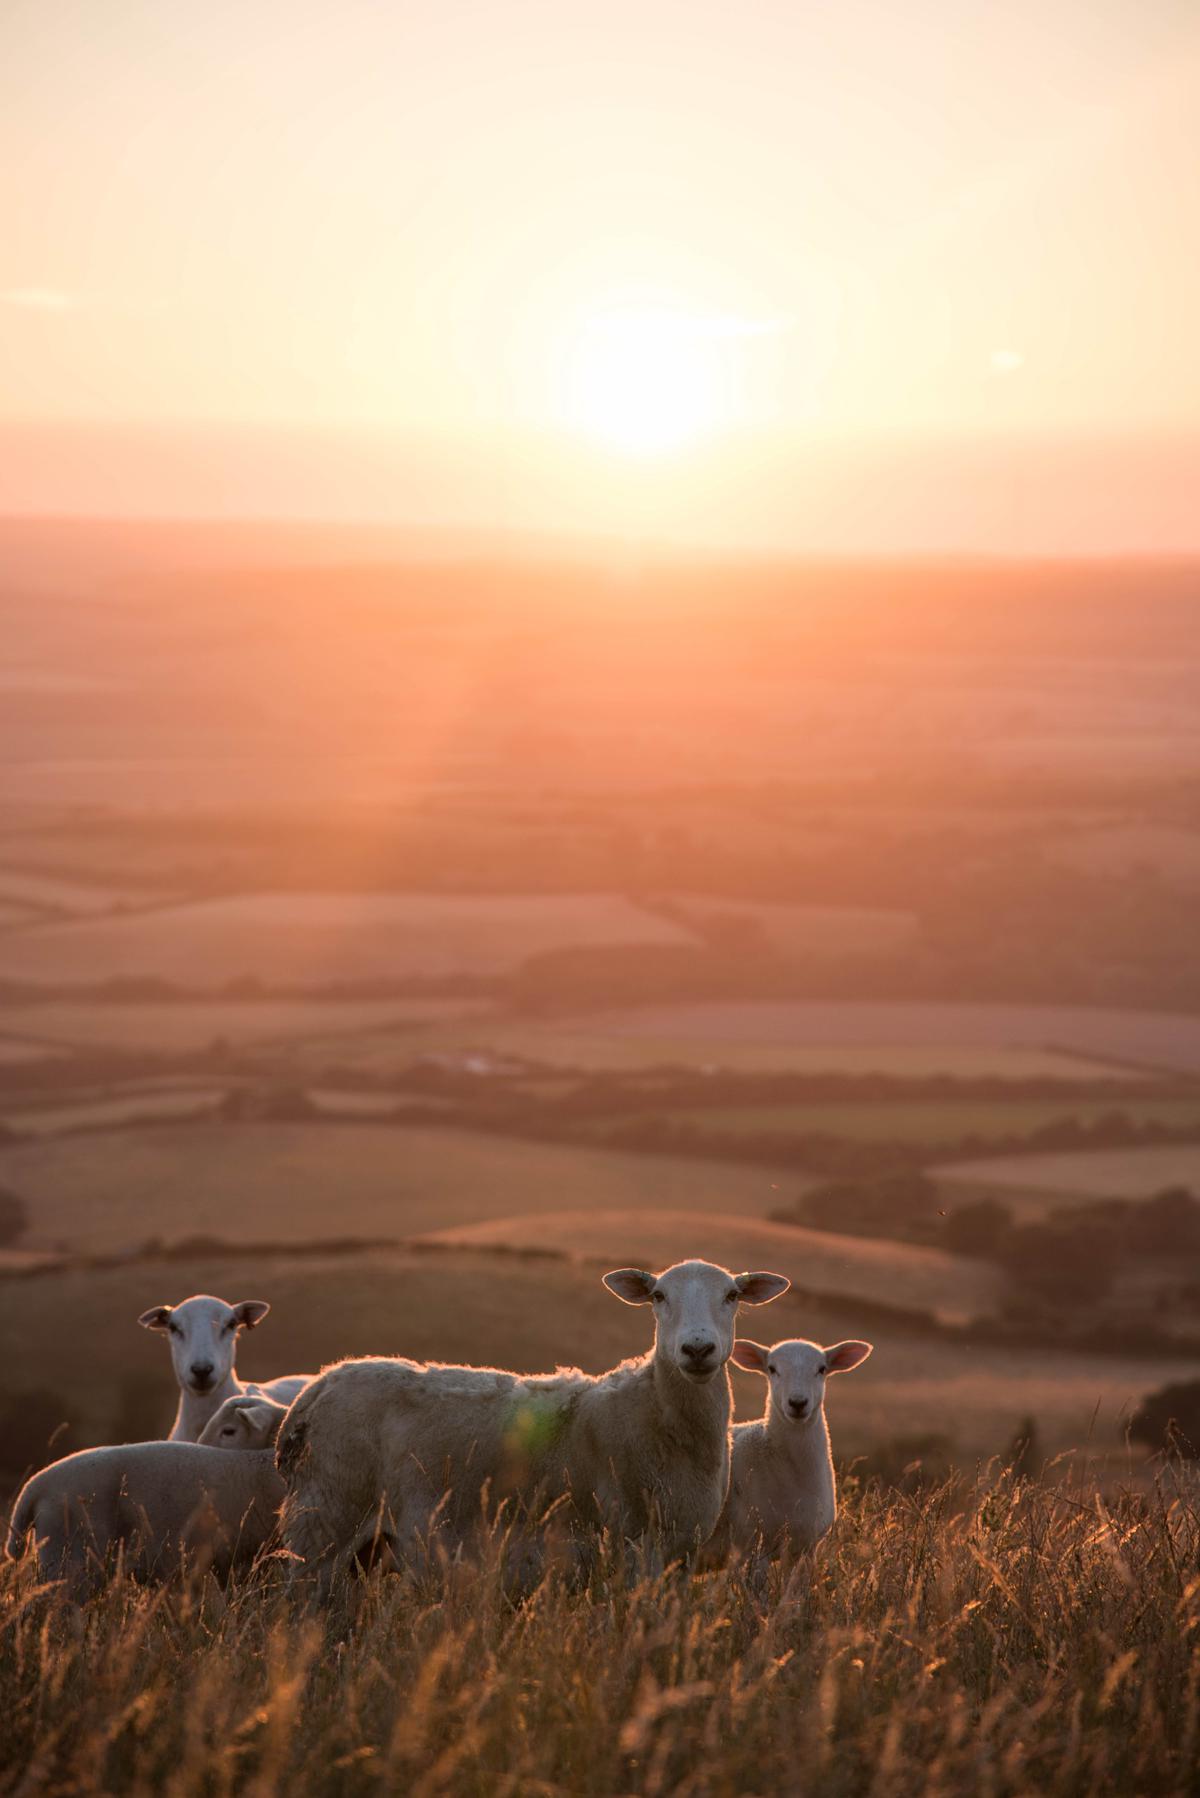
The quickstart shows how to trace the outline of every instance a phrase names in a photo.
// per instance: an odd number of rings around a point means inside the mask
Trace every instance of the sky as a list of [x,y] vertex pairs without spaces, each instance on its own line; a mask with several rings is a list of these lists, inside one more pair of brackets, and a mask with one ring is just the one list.
[[1200,549],[1200,458],[1200,7],[1192,0],[758,0],[742,7],[699,0],[436,0],[5,0],[0,33],[0,509],[382,516],[398,522],[588,529],[827,548]]

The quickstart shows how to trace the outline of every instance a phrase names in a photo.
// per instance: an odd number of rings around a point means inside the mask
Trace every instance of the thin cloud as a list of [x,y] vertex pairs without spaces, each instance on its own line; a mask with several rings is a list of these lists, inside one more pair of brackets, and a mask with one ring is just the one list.
[[75,309],[79,303],[75,295],[65,290],[40,286],[29,286],[8,289],[0,292],[0,301],[9,306],[24,310],[51,313],[62,313]]
[[1004,376],[1016,373],[1023,367],[1025,359],[1023,353],[1013,348],[1000,348],[992,350],[989,361],[992,373],[998,376]]

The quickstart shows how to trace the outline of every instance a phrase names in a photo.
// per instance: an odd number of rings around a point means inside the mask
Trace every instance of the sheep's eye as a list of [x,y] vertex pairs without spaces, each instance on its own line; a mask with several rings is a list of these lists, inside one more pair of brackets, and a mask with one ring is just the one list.
[[656,1304],[665,1302],[666,1294],[661,1290],[654,1290],[651,1294],[651,1301]]
[[817,1370],[818,1376],[824,1376],[827,1372],[827,1366],[823,1363]]
[[725,1303],[737,1303],[740,1297],[739,1291],[735,1288],[728,1292],[725,1297]]
[[172,1322],[168,1322],[167,1327],[168,1333],[177,1336],[182,1334],[180,1327]]
[[236,1433],[234,1426],[224,1426],[221,1433],[224,1436],[231,1436]]
[[775,1364],[768,1364],[768,1373],[772,1375],[776,1374],[778,1370]]
[[236,1324],[236,1319],[230,1319],[224,1324],[223,1328],[224,1332],[228,1333],[234,1329]]

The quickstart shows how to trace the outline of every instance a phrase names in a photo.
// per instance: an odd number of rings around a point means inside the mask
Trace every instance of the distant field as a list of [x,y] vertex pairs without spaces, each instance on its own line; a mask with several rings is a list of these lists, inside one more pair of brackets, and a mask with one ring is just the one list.
[[1200,1145],[1176,1145],[997,1158],[949,1164],[936,1170],[939,1187],[951,1199],[992,1196],[1037,1209],[1070,1204],[1097,1197],[1145,1198],[1168,1186],[1186,1186],[1200,1196]]
[[29,1041],[14,1037],[0,1037],[0,1063],[18,1065],[53,1059],[58,1052],[53,1045]]
[[824,1001],[775,1003],[703,1003],[645,1007],[609,1013],[590,1021],[589,1029],[598,1034],[812,1047],[865,1049],[934,1048],[945,1055],[944,1071],[954,1071],[954,1053],[963,1049],[1066,1051],[1069,1056],[1094,1056],[1200,1072],[1200,1016],[1069,1006],[1011,1006],[999,1004]]
[[12,902],[0,893],[0,930],[23,926],[36,920],[41,914],[38,910],[23,904]]
[[[241,1079],[214,1083],[200,1079],[163,1079],[122,1083],[108,1091],[78,1093],[68,1098],[18,1102],[7,1108],[0,1101],[0,1122],[23,1134],[45,1136],[85,1130],[107,1130],[126,1124],[179,1121],[211,1115],[231,1088],[245,1084]],[[394,1118],[413,1106],[440,1108],[450,1103],[433,1095],[414,1095],[324,1087],[301,1089],[319,1114],[340,1118]]]
[[155,976],[192,987],[214,986],[249,975],[269,984],[313,987],[338,981],[502,972],[539,953],[564,947],[624,944],[687,944],[696,940],[686,931],[612,894],[526,895],[260,893],[161,908],[135,916],[42,925],[0,938],[0,975],[57,982]]
[[219,1039],[233,1046],[288,1041],[319,1031],[332,1033],[324,1044],[331,1059],[342,1043],[370,1042],[369,1033],[393,1027],[415,1035],[428,1026],[471,1017],[489,1009],[477,1001],[446,998],[377,1001],[267,1000],[250,1002],[213,1000],[136,1003],[57,1001],[0,1007],[0,1029],[53,1045],[86,1049],[109,1046],[130,1051],[185,1053],[207,1048]]
[[[1140,1077],[1136,1071],[1049,1050],[971,1045],[844,1044],[758,1042],[704,1034],[702,1020],[680,1015],[678,1035],[641,1034],[610,1026],[610,1013],[594,1020],[578,1016],[563,1024],[505,1020],[497,1015],[431,1030],[418,1038],[409,1031],[310,1039],[297,1047],[297,1056],[311,1069],[336,1063],[383,1075],[402,1072],[421,1054],[477,1052],[588,1072],[637,1072],[668,1066],[759,1073],[883,1075],[916,1079],[934,1077],[1083,1080],[1128,1080]],[[683,1015],[709,1008],[678,1007]],[[696,1034],[684,1032],[695,1021]]]
[[13,901],[39,908],[49,908],[80,915],[103,914],[124,906],[139,907],[164,896],[144,887],[119,887],[81,882],[39,872],[28,872],[7,868],[0,872],[0,901]]
[[689,926],[709,927],[727,921],[744,921],[752,926],[757,935],[779,953],[791,959],[897,949],[912,940],[916,933],[916,917],[910,912],[883,908],[794,905],[701,897],[690,894],[673,894],[666,896],[673,916]]
[[1066,831],[1050,850],[1052,860],[1103,877],[1135,874],[1149,869],[1169,883],[1189,887],[1200,887],[1200,831],[1137,821],[1130,821],[1088,830]]
[[[110,1426],[122,1380],[157,1380],[162,1395],[158,1426],[168,1428],[176,1395],[165,1346],[135,1325],[140,1310],[200,1290],[230,1298],[263,1297],[273,1305],[269,1318],[239,1347],[239,1371],[249,1379],[314,1367],[344,1354],[393,1353],[541,1370],[565,1361],[595,1372],[649,1346],[649,1312],[621,1305],[602,1288],[598,1267],[464,1252],[431,1255],[382,1253],[318,1262],[227,1257],[52,1274],[0,1283],[0,1395],[46,1385],[80,1407],[88,1440],[111,1439]],[[1121,1420],[1145,1393],[1171,1380],[1200,1377],[1200,1364],[950,1345],[872,1327],[873,1357],[851,1377],[835,1380],[828,1404],[837,1452],[848,1456],[898,1438],[946,1432],[965,1461],[1003,1452],[1026,1414],[1034,1414],[1047,1452],[1090,1443],[1099,1454],[1119,1451]],[[743,1333],[767,1342],[799,1334],[830,1342],[862,1331],[853,1304],[804,1305],[789,1295],[765,1308],[743,1310],[738,1324]],[[736,1371],[733,1382],[739,1416],[758,1415],[765,1396],[761,1379]]]
[[[1146,1394],[1166,1384],[1200,1378],[1200,1362],[1063,1354],[1048,1349],[927,1343],[916,1338],[869,1330],[865,1333],[875,1341],[875,1355],[850,1378],[836,1380],[828,1403],[831,1425],[839,1451],[859,1450],[873,1442],[928,1433],[947,1435],[960,1455],[984,1457],[1005,1453],[1024,1418],[1033,1417],[1046,1453],[1085,1448],[1102,1457],[1120,1450],[1127,1423]],[[844,1310],[835,1324],[840,1335]]]
[[20,1246],[36,1248],[63,1241],[73,1250],[116,1251],[157,1236],[169,1241],[202,1233],[239,1241],[270,1241],[341,1234],[406,1237],[457,1224],[569,1205],[606,1212],[652,1206],[759,1217],[809,1184],[792,1173],[669,1157],[643,1156],[445,1131],[366,1123],[187,1123],[0,1145],[0,1184],[22,1195],[30,1210],[30,1229]]
[[[1063,1008],[843,1003],[678,1004],[542,1021],[503,1014],[486,1002],[446,998],[376,1001],[269,1000],[254,1002],[215,999],[146,1003],[56,1001],[0,1007],[0,1045],[12,1036],[58,1046],[188,1053],[222,1040],[233,1046],[287,1042],[310,1071],[341,1064],[384,1075],[404,1070],[423,1054],[482,1052],[586,1071],[633,1071],[665,1065],[722,1068],[737,1072],[883,1074],[899,1078],[934,1077],[1085,1080],[1136,1079],[1136,1061],[1200,1072],[1200,1018]],[[111,921],[135,933],[174,912]],[[66,927],[68,936],[107,928],[108,923]],[[636,929],[643,913],[628,908]]]
[[[217,878],[225,891],[242,883],[256,884],[262,867],[261,845],[234,837],[214,846],[211,832],[197,832],[186,838],[170,832],[163,840],[135,814],[113,812],[103,822],[95,818],[81,830],[72,809],[51,798],[49,804],[35,808],[42,822],[35,834],[16,833],[0,838],[8,862],[36,861],[38,872],[27,877],[89,892],[103,891],[155,896],[168,893],[183,895],[199,885],[203,891]],[[112,805],[112,789],[119,786],[131,770],[102,763],[73,769],[66,779],[105,793],[106,804]],[[30,796],[58,786],[58,770],[35,771]],[[141,766],[134,773],[162,777],[164,771]]]
[[[576,1209],[489,1220],[436,1233],[438,1240],[462,1246],[485,1244],[558,1249],[576,1257],[607,1258],[617,1265],[641,1265],[657,1270],[678,1260],[698,1256],[738,1269],[761,1267],[784,1273],[805,1291],[852,1295],[934,1312],[959,1322],[996,1309],[1005,1280],[988,1265],[940,1250],[784,1226],[731,1214],[696,1217],[690,1211],[657,1208],[616,1210],[603,1215]],[[770,1328],[770,1317],[763,1311],[763,1328]]]
[[307,1089],[308,1100],[321,1112],[336,1116],[374,1118],[393,1116],[402,1110],[406,1101],[402,1096],[395,1094],[322,1088]]
[[172,1090],[134,1090],[107,1098],[85,1099],[69,1103],[18,1107],[0,1110],[0,1121],[25,1134],[49,1136],[66,1132],[109,1129],[129,1122],[179,1120],[209,1114],[216,1109],[225,1091],[223,1087],[192,1084]]
[[1117,1112],[1138,1125],[1154,1123],[1177,1128],[1200,1128],[1200,1094],[1196,1099],[1022,1100],[840,1102],[736,1107],[699,1107],[673,1110],[663,1114],[673,1123],[691,1126],[705,1133],[763,1135],[776,1133],[819,1134],[852,1139],[925,1143],[952,1142],[968,1136],[989,1137],[1025,1135],[1043,1126],[1069,1119],[1088,1126]]

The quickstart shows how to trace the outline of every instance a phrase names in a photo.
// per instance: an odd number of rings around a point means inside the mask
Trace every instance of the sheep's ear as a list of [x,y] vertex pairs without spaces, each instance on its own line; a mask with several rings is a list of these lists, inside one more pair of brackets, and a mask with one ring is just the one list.
[[263,1432],[265,1442],[273,1442],[285,1412],[284,1408],[268,1403],[255,1403],[241,1406],[240,1409],[252,1431],[256,1433]]
[[791,1282],[786,1277],[767,1272],[745,1272],[734,1277],[743,1302],[751,1304],[764,1304],[777,1298],[789,1289]]
[[151,1308],[140,1315],[137,1321],[144,1328],[155,1330],[165,1330],[174,1308],[168,1305],[159,1305]]
[[829,1373],[849,1371],[865,1360],[872,1352],[873,1345],[867,1342],[858,1340],[847,1340],[825,1349],[826,1368]]
[[256,1327],[269,1312],[270,1306],[267,1302],[255,1300],[241,1302],[231,1307],[238,1326],[250,1330]]
[[765,1374],[769,1353],[768,1349],[754,1341],[746,1339],[735,1339],[730,1358],[738,1366],[748,1371]]
[[656,1277],[643,1270],[634,1268],[624,1268],[607,1272],[603,1277],[603,1283],[616,1296],[627,1304],[635,1305],[649,1303]]

